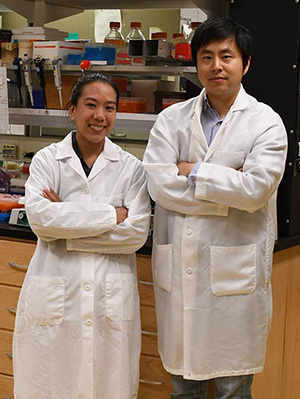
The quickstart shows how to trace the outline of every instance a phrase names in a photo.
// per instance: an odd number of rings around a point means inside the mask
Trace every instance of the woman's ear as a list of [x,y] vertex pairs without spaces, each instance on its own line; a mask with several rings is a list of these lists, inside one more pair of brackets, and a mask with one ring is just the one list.
[[71,104],[68,109],[70,117],[74,122],[75,119],[75,111],[76,107],[75,106]]

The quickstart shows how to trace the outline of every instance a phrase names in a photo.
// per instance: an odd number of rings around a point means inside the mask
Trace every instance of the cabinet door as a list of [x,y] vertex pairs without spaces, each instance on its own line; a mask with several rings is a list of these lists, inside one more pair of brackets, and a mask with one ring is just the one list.
[[6,331],[0,330],[0,373],[2,373],[8,375],[13,375],[12,360],[12,343],[13,333],[9,331]]
[[25,274],[31,258],[35,250],[36,246],[35,244],[4,240],[0,240],[0,284],[12,285],[21,287]]
[[7,399],[13,399],[13,378],[9,376],[3,375],[0,374],[0,398]]
[[13,331],[15,322],[15,314],[17,307],[18,298],[20,293],[20,288],[16,287],[12,287],[0,285],[0,329],[10,330]]
[[157,346],[157,335],[156,316],[154,307],[149,307],[141,306],[141,316],[142,338],[142,348],[141,353],[144,355],[156,356],[159,357]]
[[171,379],[169,373],[165,371],[159,358],[155,357],[145,356],[142,355],[140,361],[140,379],[139,392],[138,399],[169,399],[171,391]]

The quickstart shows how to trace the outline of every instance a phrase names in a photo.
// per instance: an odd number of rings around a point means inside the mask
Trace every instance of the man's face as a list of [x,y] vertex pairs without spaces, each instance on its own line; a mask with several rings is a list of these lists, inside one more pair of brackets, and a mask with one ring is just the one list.
[[230,38],[212,42],[207,45],[200,48],[197,54],[197,67],[198,77],[203,86],[206,88],[208,99],[226,99],[235,98],[239,91],[242,78],[248,71],[250,59],[244,70],[243,63],[242,54],[236,43],[234,38],[230,37]]

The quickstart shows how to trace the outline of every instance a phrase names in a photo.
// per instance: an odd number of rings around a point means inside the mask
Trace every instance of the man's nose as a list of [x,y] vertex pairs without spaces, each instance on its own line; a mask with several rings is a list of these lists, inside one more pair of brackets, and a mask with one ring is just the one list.
[[219,57],[215,57],[213,60],[212,66],[212,70],[214,71],[218,71],[223,70],[223,66],[222,61]]

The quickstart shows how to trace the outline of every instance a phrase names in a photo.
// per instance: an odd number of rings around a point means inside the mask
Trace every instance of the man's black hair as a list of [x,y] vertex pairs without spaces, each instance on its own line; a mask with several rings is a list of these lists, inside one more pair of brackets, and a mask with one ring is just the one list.
[[191,45],[192,57],[197,66],[197,53],[200,48],[213,42],[223,40],[231,37],[235,39],[236,43],[242,54],[243,64],[243,68],[245,68],[251,54],[252,43],[253,41],[250,33],[248,29],[236,21],[229,17],[213,17],[202,23],[196,30],[192,39]]

